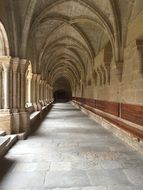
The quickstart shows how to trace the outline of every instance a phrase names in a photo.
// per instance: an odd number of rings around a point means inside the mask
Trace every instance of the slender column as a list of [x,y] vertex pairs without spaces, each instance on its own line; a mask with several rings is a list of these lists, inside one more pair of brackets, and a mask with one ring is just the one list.
[[31,88],[32,78],[32,73],[29,73],[27,77],[28,85],[28,93],[27,91],[28,103],[30,105],[32,105],[31,96],[31,90],[32,92]]
[[50,85],[48,83],[48,101],[50,101]]
[[0,109],[2,109],[2,65],[0,63]]
[[36,103],[36,86],[37,74],[33,74],[32,77],[32,103]]
[[46,101],[48,101],[48,83],[46,81]]
[[13,78],[13,112],[15,109],[15,112],[18,108],[18,97],[17,99],[18,91],[18,72],[20,61],[20,59],[18,58],[13,58],[12,60],[12,64]]
[[39,103],[40,97],[40,83],[41,75],[39,73],[37,76],[37,103]]
[[20,107],[21,111],[25,111],[25,101],[26,103],[25,99],[25,95],[26,87],[25,83],[26,81],[26,77],[25,76],[28,65],[28,63],[26,59],[21,59],[20,62],[20,74],[21,78],[20,82],[21,86],[20,85],[21,93],[21,98]]
[[44,82],[44,102],[46,102],[46,79]]
[[4,57],[0,60],[2,61],[3,71],[3,88],[4,102],[4,109],[8,109],[10,108],[9,95],[10,91],[9,90],[9,73],[11,64],[10,63],[11,57]]
[[40,80],[40,100],[42,100],[42,80]]
[[44,80],[42,80],[42,89],[41,94],[42,92],[41,96],[42,94],[42,100],[44,103]]

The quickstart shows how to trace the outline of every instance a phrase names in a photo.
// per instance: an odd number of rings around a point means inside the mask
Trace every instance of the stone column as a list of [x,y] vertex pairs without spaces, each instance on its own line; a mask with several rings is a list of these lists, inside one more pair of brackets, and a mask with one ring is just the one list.
[[9,97],[10,89],[9,83],[10,78],[9,77],[11,65],[11,57],[5,56],[1,57],[0,58],[0,62],[2,74],[1,79],[2,79],[1,83],[2,87],[1,85],[2,93],[2,97],[3,99],[1,103],[2,103],[2,107],[1,107],[2,109],[0,111],[0,128],[5,131],[6,131],[7,134],[11,134],[12,132],[12,126],[11,119],[12,121],[11,116],[12,116],[10,108],[10,95]]
[[9,90],[9,70],[10,72],[11,62],[10,64],[11,57],[5,57],[0,61],[2,61],[3,71],[3,88],[4,102],[4,109],[10,109],[9,98],[10,91]]
[[40,92],[40,102],[42,99],[42,81],[41,79],[39,85],[40,83],[40,90],[39,88]]
[[20,116],[19,109],[20,103],[19,105],[20,99],[19,101],[20,97],[20,82],[18,76],[20,61],[21,60],[18,57],[12,58],[11,64],[12,62],[12,75],[13,73],[12,84],[13,89],[12,98],[12,132],[15,133],[19,133],[20,131]]
[[44,92],[44,103],[46,103],[46,80],[44,80],[44,90],[43,88]]
[[20,95],[21,93],[20,106],[20,132],[26,132],[26,133],[28,132],[30,128],[29,127],[30,123],[29,114],[30,113],[26,112],[25,105],[26,101],[25,100],[26,84],[25,86],[26,82],[26,72],[28,65],[28,63],[26,59],[21,59],[20,62],[20,93],[21,91]]
[[42,101],[42,106],[44,106],[44,80],[42,80],[42,87],[41,91]]
[[37,74],[33,74],[32,77],[32,101],[33,105],[36,104],[36,86]]
[[0,109],[2,109],[2,65],[0,63]]
[[41,110],[42,108],[40,102],[40,83],[41,75],[39,73],[37,76],[36,86],[37,84],[37,98],[36,103],[37,101],[37,106],[38,110]]
[[25,86],[26,82],[26,78],[25,74],[26,76],[26,72],[28,65],[27,60],[25,59],[21,59],[20,62],[20,74],[21,78],[20,82],[21,86],[20,85],[21,92],[21,96],[20,107],[21,111],[25,111],[25,103],[26,103],[25,99],[26,85]]
[[42,79],[41,86],[41,97],[43,103],[44,98],[43,93],[44,85],[44,81]]
[[47,81],[47,102],[49,102],[49,85]]
[[32,73],[29,73],[27,77],[28,87],[27,98],[28,96],[27,102],[28,100],[28,105],[31,106],[32,105],[31,94],[31,90],[32,92],[31,88],[32,78]]
[[39,103],[40,97],[40,83],[41,75],[39,73],[37,76],[37,103]]
[[46,103],[48,103],[48,83],[46,81]]
[[18,72],[20,61],[20,59],[18,58],[13,58],[12,60],[12,64],[13,78],[13,111],[16,112],[17,112],[18,106],[18,96],[17,98],[18,92]]

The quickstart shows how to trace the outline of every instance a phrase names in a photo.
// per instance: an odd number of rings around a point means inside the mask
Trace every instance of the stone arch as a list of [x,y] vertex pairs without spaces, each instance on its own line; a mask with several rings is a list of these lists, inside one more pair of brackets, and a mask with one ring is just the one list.
[[3,24],[2,23],[1,21],[0,24],[0,56],[9,56],[10,55],[9,44],[7,34]]

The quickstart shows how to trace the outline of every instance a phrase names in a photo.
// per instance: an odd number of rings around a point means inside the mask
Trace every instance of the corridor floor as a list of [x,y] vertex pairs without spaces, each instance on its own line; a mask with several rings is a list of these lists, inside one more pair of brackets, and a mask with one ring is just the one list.
[[0,161],[0,190],[47,190],[51,189],[58,190],[143,190],[143,156],[138,153],[125,144],[111,133],[92,120],[75,108],[69,103],[64,104],[60,103],[59,104],[55,104],[50,112],[46,117],[37,130],[27,140],[18,142],[8,153],[3,160]]

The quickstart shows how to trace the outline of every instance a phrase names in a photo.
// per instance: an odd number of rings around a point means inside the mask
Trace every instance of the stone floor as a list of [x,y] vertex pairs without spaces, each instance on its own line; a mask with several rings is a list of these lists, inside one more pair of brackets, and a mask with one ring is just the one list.
[[18,142],[0,162],[0,190],[47,190],[51,189],[58,190],[143,190],[143,156],[133,150],[116,137],[111,133],[103,128],[98,124],[76,109],[70,103],[64,104],[55,104],[52,110],[41,124],[35,133],[32,134],[27,140]]

